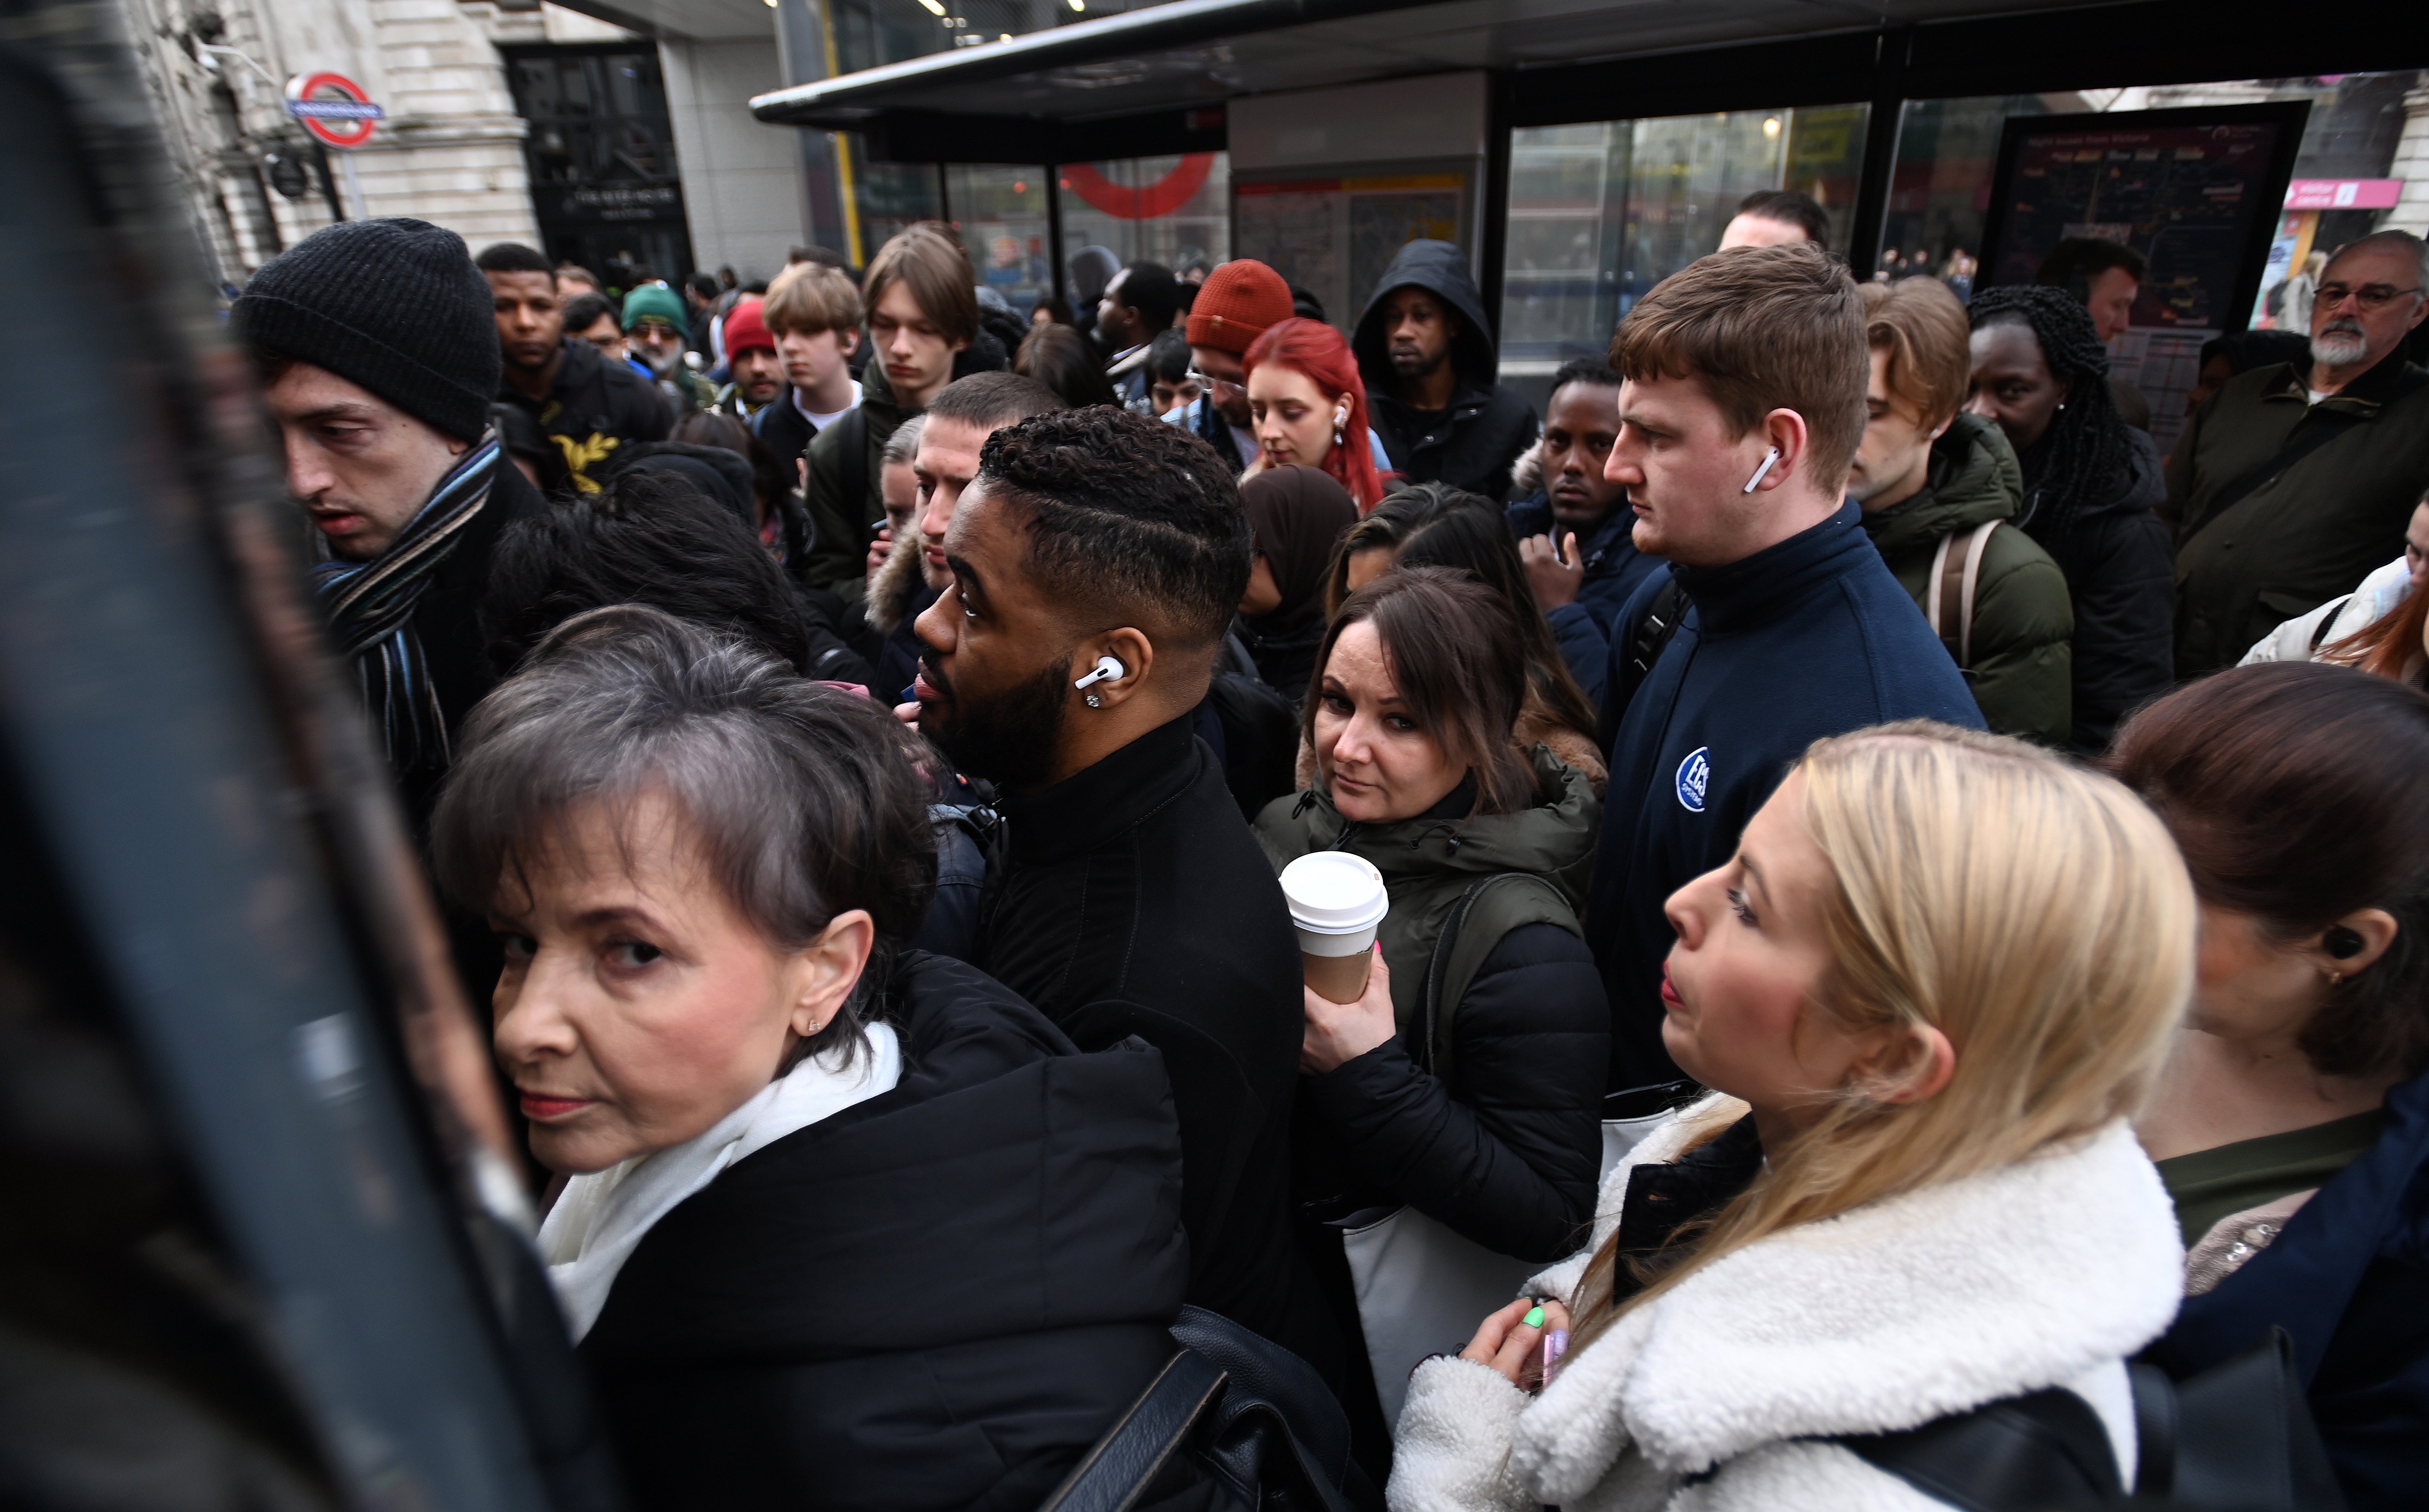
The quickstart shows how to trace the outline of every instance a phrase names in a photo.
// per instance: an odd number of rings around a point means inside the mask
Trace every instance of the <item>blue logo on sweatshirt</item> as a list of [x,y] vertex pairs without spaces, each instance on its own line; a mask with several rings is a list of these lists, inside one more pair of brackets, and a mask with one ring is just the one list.
[[1679,802],[1690,812],[1704,813],[1710,772],[1708,748],[1699,748],[1682,760],[1676,776],[1676,790]]

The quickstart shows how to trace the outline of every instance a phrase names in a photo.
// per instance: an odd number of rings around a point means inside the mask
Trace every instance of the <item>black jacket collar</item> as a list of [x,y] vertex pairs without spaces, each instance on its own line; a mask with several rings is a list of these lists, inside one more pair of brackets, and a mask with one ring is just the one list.
[[1011,857],[1017,865],[1051,864],[1087,853],[1112,842],[1189,790],[1196,779],[1201,755],[1189,715],[1149,732],[1064,781],[1028,797],[1005,796],[997,805],[1007,821]]
[[1695,606],[1699,633],[1710,638],[1759,629],[1791,614],[1806,597],[1823,584],[1856,569],[1876,555],[1862,527],[1860,506],[1847,501],[1832,516],[1809,529],[1739,561],[1716,568],[1673,567],[1674,574]]

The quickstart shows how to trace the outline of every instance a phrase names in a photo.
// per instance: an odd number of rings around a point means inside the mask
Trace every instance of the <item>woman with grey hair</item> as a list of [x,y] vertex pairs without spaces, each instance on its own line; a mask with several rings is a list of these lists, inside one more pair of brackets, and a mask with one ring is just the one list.
[[654,609],[620,605],[567,620],[476,711],[434,822],[438,866],[450,892],[488,915],[507,956],[494,996],[496,1053],[518,1091],[537,1159],[565,1176],[538,1242],[640,1506],[1035,1506],[1164,1364],[1186,1280],[1176,1129],[1161,1060],[1151,1053],[1083,1055],[1030,1004],[961,963],[905,948],[935,883],[924,784],[887,715],[869,700],[801,679],[768,656]]

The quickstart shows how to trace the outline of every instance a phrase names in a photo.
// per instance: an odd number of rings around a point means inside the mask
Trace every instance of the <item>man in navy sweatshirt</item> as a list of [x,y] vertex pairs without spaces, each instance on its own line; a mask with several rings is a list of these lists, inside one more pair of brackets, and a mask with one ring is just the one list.
[[[1675,938],[1663,906],[1673,891],[1733,855],[1745,823],[1814,740],[1893,720],[1923,717],[1980,729],[1980,715],[1953,662],[1869,540],[1842,487],[1867,422],[1865,322],[1854,282],[1816,246],[1800,243],[1720,251],[1662,282],[1632,309],[1614,336],[1610,365],[1624,376],[1607,476],[1628,488],[1635,548],[1671,563],[1638,588],[1611,628],[1607,699],[1628,699],[1611,743],[1606,814],[1588,917],[1613,1011],[1610,1087],[1616,1091],[1677,1076],[1661,1037],[1662,965]],[[1674,581],[1692,606],[1647,671],[1628,665],[1646,639],[1638,629]]]

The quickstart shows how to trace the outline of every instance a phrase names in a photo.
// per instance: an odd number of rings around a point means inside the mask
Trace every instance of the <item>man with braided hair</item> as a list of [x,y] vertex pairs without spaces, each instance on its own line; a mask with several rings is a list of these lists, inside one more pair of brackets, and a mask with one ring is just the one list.
[[2159,457],[2150,438],[2119,415],[2107,380],[2108,359],[2090,313],[2067,290],[2045,287],[1999,287],[1978,292],[1970,309],[1972,372],[1968,411],[1999,423],[2021,464],[2024,497],[2015,523],[2058,564],[2073,597],[2072,684],[2073,747],[2088,754],[2104,750],[2123,715],[2172,685],[2173,575],[2167,528],[2153,511],[2165,495]]

